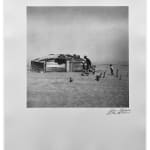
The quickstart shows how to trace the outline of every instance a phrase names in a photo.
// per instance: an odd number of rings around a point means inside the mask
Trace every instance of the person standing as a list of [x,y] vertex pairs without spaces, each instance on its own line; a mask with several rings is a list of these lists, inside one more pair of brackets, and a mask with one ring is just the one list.
[[114,69],[112,65],[113,64],[108,65],[110,66],[110,69],[111,75],[114,75]]
[[86,65],[86,69],[88,72],[91,67],[91,63],[92,64],[90,59],[88,58],[86,57],[88,56],[84,56],[85,61]]

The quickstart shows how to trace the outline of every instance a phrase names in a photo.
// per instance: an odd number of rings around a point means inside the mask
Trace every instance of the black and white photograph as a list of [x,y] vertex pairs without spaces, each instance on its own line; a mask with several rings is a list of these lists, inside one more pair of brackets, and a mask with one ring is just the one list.
[[4,132],[5,139],[4,144],[6,150],[145,150],[146,132],[146,108],[148,105],[146,102],[148,76],[146,66],[148,69],[148,52],[146,44],[147,38],[146,39],[147,30],[146,9],[147,5],[146,0],[58,0],[12,0],[5,0],[4,11],[4,34],[3,38],[4,46],[4,61],[1,59],[4,63],[4,77],[2,80],[4,83]]
[[102,108],[111,107],[120,108],[129,107],[129,30],[129,15],[128,17],[129,10],[128,6],[28,6],[26,8],[27,12],[27,63],[27,93],[27,108],[50,107],[98,107]]

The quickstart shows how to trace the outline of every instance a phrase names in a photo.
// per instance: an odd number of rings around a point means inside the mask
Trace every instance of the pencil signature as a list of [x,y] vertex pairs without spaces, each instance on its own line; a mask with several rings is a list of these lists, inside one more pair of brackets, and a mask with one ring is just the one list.
[[115,115],[124,114],[128,114],[132,111],[129,109],[121,108],[119,109],[112,109],[107,112],[106,115]]

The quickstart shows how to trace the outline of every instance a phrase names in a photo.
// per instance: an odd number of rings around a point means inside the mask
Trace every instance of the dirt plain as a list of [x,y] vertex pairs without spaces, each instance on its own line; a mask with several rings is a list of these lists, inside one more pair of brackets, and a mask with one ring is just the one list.
[[[129,107],[129,88],[128,65],[114,65],[114,72],[115,72],[114,76],[110,76],[109,65],[97,65],[96,71],[95,75],[91,74],[88,76],[81,76],[81,72],[55,72],[39,73],[27,71],[27,107]],[[98,74],[102,73],[102,76],[99,81],[94,80]],[[117,67],[119,70],[119,75],[120,76],[116,77],[116,71]],[[70,83],[69,81],[70,76],[74,80]],[[106,71],[105,77],[103,79],[103,73]]]

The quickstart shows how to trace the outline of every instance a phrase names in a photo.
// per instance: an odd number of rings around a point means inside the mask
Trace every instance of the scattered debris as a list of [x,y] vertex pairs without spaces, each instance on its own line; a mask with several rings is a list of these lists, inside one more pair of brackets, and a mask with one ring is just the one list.
[[119,73],[119,69],[116,69],[116,76],[118,79]]
[[100,75],[96,75],[96,79],[94,80],[99,81],[100,79]]
[[99,77],[100,75],[100,79],[102,77],[102,73],[100,73]]
[[103,75],[103,79],[104,77],[105,79],[106,71],[104,71]]
[[69,79],[69,82],[73,82],[73,78],[71,76]]
[[92,72],[94,76],[95,73],[95,70]]
[[119,78],[120,81],[122,79],[122,75],[120,75]]
[[81,73],[81,76],[88,76],[89,74],[90,73],[86,70],[82,70],[84,71]]

